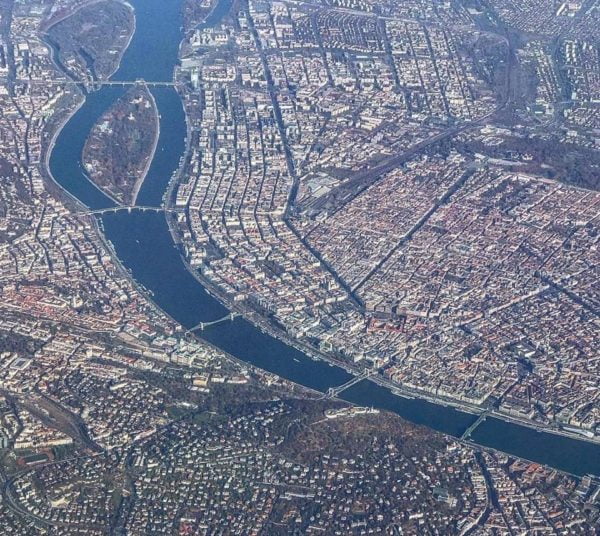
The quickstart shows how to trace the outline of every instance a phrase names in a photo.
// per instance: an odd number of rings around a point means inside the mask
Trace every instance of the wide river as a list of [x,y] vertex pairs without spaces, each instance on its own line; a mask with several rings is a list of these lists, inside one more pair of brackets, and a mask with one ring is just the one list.
[[[102,225],[120,260],[136,280],[152,293],[157,305],[188,329],[199,322],[218,319],[227,314],[227,309],[210,295],[186,268],[170,234],[164,213],[132,211],[102,216]],[[347,382],[352,377],[344,369],[316,360],[272,337],[241,318],[204,329],[202,337],[239,359],[311,388],[323,391]],[[180,0],[129,0],[136,10],[136,32],[112,80],[129,81],[144,79],[150,81],[171,81],[177,60],[182,26]],[[600,445],[568,438],[489,418],[477,428],[471,438],[473,442],[555,467],[579,475],[590,473],[600,475]],[[66,124],[59,134],[49,160],[52,176],[65,190],[89,207],[95,209],[113,206],[113,202],[90,183],[82,172],[81,156],[84,143],[93,125],[101,115],[125,90],[121,88],[106,86],[88,95],[83,105]],[[160,137],[154,158],[137,200],[138,205],[160,205],[170,179],[178,167],[185,150],[186,124],[181,100],[173,88],[152,89],[160,114]],[[390,410],[410,421],[458,437],[476,420],[473,415],[423,400],[396,396],[387,389],[363,380],[341,394],[342,398],[357,404]],[[216,24],[231,5],[231,0],[220,0],[218,7],[205,24]]]

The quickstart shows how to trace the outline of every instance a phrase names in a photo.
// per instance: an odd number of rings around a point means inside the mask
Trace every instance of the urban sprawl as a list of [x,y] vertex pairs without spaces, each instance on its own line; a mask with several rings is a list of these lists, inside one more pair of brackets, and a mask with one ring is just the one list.
[[[329,0],[182,0],[182,43],[172,81],[182,100],[187,122],[186,149],[161,206],[186,266],[230,311],[293,346],[406,396],[452,405],[478,416],[492,416],[597,445],[600,440],[600,141],[600,0],[549,1]],[[493,535],[598,534],[600,519],[600,482],[596,475],[574,475],[408,423],[396,415],[331,398],[243,362],[191,333],[160,310],[121,264],[96,217],[63,191],[47,165],[59,132],[87,98],[115,73],[136,29],[136,6],[119,0],[0,0],[0,533],[21,535],[190,534],[462,534]],[[131,212],[157,142],[147,131],[130,166],[138,175],[96,185]],[[127,133],[135,132],[136,110],[145,110],[144,125],[154,125],[153,89],[140,81],[121,104]],[[127,163],[109,161],[121,152],[103,154],[115,117],[103,116],[89,147],[96,168],[128,169]],[[202,24],[219,10],[225,11],[216,24]]]

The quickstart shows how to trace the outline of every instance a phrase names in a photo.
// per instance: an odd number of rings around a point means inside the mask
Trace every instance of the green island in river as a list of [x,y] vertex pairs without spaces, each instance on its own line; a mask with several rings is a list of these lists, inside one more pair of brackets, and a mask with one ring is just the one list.
[[100,189],[119,203],[126,204],[134,204],[139,190],[143,182],[156,147],[159,131],[159,122],[157,109],[153,96],[145,86],[135,86],[129,90],[110,107],[100,118],[91,131],[83,150],[82,161],[89,179]]

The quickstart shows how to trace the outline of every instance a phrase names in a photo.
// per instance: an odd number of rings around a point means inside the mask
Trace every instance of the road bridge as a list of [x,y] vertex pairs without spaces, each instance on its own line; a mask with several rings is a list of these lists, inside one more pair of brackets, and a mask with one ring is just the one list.
[[96,81],[88,80],[56,79],[16,79],[16,83],[36,85],[64,85],[68,86],[73,85],[115,86],[120,87],[138,86],[144,85],[150,88],[169,87],[175,87],[175,83],[171,81],[148,81],[141,79],[125,81],[115,80],[106,80]]
[[368,378],[372,375],[377,373],[377,370],[373,369],[367,369],[347,382],[339,386],[330,388],[327,391],[322,397],[322,399],[329,399],[336,398],[342,392],[363,380]]
[[157,206],[134,205],[120,205],[101,209],[93,209],[86,211],[77,212],[76,214],[81,216],[92,215],[97,215],[112,214],[126,211],[130,214],[132,211],[151,212],[157,212],[172,213],[179,212],[179,210],[174,208],[168,208],[163,206],[155,207]]
[[185,332],[189,334],[195,331],[199,330],[203,331],[205,328],[227,321],[233,321],[236,317],[240,316],[240,313],[230,312],[230,313],[219,319],[213,321],[207,322],[200,322]]
[[492,410],[486,410],[478,416],[475,422],[470,425],[462,434],[460,439],[465,440],[469,439],[472,434],[478,426],[484,422],[487,418],[491,411]]

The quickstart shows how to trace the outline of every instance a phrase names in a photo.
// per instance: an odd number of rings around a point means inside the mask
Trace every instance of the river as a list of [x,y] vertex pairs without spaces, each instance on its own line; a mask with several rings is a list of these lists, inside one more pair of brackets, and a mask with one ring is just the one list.
[[[170,234],[164,213],[131,211],[102,216],[102,226],[123,265],[128,268],[135,280],[151,292],[157,305],[188,329],[201,321],[211,321],[227,315],[227,309],[207,292],[186,268]],[[262,331],[244,319],[239,318],[210,327],[202,331],[202,337],[239,359],[311,388],[323,391],[346,382],[352,377],[346,370],[312,358]],[[177,60],[181,31],[180,0],[130,0],[136,11],[136,31],[113,79],[123,81],[142,79],[150,81],[170,81]],[[471,441],[579,475],[590,473],[600,474],[600,445],[543,432],[495,419],[488,419],[475,430]],[[92,209],[106,208],[115,205],[85,177],[81,164],[82,149],[91,128],[101,115],[126,90],[104,85],[100,90],[87,95],[84,103],[66,124],[57,137],[49,162],[53,177],[65,190]],[[138,197],[138,205],[160,205],[170,179],[178,167],[185,148],[186,125],[182,102],[173,88],[153,88],[152,92],[156,100],[160,116],[160,134],[155,155]],[[390,410],[410,421],[458,437],[476,420],[473,415],[439,404],[396,396],[384,387],[363,380],[342,393],[341,397],[356,404]],[[216,24],[231,6],[231,0],[222,0],[204,25]]]

